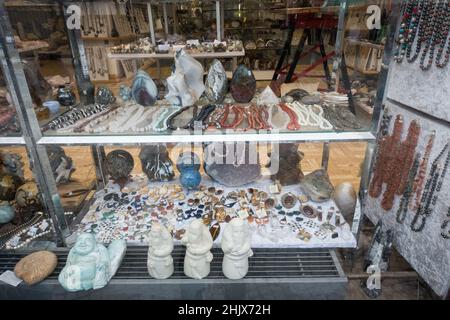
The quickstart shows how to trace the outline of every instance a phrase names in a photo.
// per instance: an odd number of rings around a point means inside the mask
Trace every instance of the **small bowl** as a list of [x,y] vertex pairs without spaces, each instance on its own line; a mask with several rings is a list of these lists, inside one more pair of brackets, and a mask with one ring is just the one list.
[[60,109],[60,103],[57,101],[45,101],[43,104],[43,106],[48,108],[51,113],[57,113]]

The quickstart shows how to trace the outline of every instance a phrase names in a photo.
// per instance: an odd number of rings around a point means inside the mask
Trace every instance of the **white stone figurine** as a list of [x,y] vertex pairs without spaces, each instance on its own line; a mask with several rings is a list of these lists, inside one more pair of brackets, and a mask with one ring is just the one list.
[[230,279],[240,279],[246,276],[248,269],[248,258],[254,255],[251,249],[251,239],[248,225],[242,218],[233,218],[225,229],[222,237],[221,246],[224,253],[224,257],[222,267],[224,275]]
[[210,251],[213,244],[213,239],[207,227],[203,223],[201,219],[192,221],[182,239],[182,243],[185,244],[187,249],[184,262],[184,272],[186,276],[196,279],[201,279],[209,275],[210,269],[210,263],[214,257]]
[[149,236],[149,245],[147,265],[149,274],[156,279],[166,279],[170,277],[174,272],[174,268],[173,259],[171,255],[174,247],[172,238],[168,230],[163,226],[158,223],[153,223],[151,229]]

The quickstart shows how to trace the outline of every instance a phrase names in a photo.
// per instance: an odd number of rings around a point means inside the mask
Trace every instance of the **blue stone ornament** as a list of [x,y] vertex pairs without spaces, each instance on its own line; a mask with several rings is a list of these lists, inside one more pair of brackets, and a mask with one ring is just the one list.
[[195,153],[191,152],[184,152],[178,157],[177,164],[177,168],[181,174],[180,179],[182,186],[189,190],[197,189],[200,184],[201,180],[201,176],[199,171],[200,169],[200,159]]
[[157,100],[158,96],[158,90],[156,85],[150,76],[144,70],[139,70],[137,73],[132,85],[131,92],[133,98],[137,104],[144,106],[150,106],[154,105]]

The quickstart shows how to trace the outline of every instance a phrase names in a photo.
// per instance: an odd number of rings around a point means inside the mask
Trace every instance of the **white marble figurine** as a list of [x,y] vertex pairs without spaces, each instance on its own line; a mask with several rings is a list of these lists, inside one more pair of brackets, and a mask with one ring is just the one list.
[[187,246],[184,264],[184,272],[186,276],[196,279],[201,279],[207,277],[210,271],[210,263],[214,257],[210,251],[213,244],[213,239],[207,227],[203,223],[201,219],[192,221],[182,239],[182,243]]
[[174,268],[173,259],[171,255],[174,247],[172,238],[168,230],[163,226],[158,223],[153,223],[151,229],[149,236],[149,244],[148,257],[147,261],[148,271],[151,276],[156,279],[166,279],[170,277],[174,272]]
[[252,256],[253,252],[251,249],[251,239],[248,225],[242,218],[234,218],[226,227],[224,231],[221,243],[221,246],[224,253],[224,257],[222,267],[224,275],[230,279],[240,279],[246,276],[248,269],[248,258]]

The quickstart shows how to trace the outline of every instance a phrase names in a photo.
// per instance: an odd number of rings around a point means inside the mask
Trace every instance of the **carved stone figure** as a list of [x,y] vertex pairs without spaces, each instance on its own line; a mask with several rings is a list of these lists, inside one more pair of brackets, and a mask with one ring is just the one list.
[[126,240],[114,240],[107,249],[103,244],[97,243],[93,234],[87,233],[83,233],[78,238],[74,246],[69,253],[66,264],[59,276],[58,280],[63,287],[68,291],[77,291],[93,289],[99,289],[105,286],[114,275],[119,267],[126,251]]
[[248,273],[248,258],[254,255],[251,249],[251,238],[248,225],[242,218],[234,218],[226,227],[222,239],[221,246],[224,253],[224,257],[222,267],[224,275],[230,279],[241,279]]
[[167,279],[173,274],[174,270],[173,259],[171,255],[174,247],[172,237],[169,232],[165,227],[158,223],[153,223],[151,229],[149,236],[149,244],[148,257],[147,261],[148,271],[151,276],[156,279]]
[[210,271],[210,263],[214,257],[210,251],[213,244],[213,239],[207,227],[203,223],[201,219],[192,221],[182,239],[182,243],[186,246],[186,255],[184,261],[184,272],[186,276],[196,279],[201,279],[207,277]]

